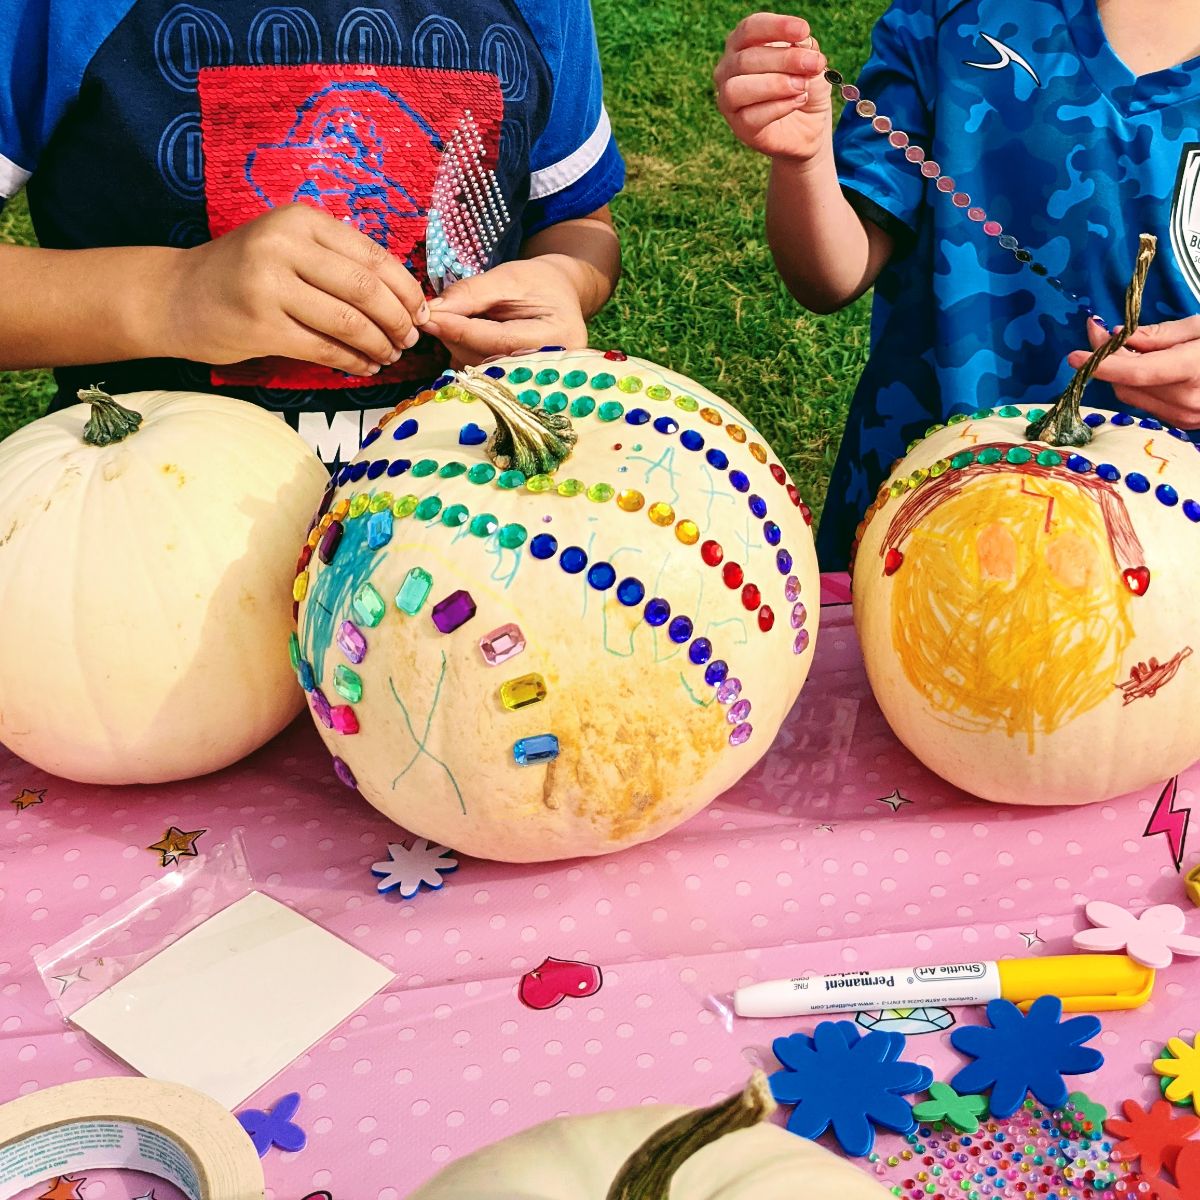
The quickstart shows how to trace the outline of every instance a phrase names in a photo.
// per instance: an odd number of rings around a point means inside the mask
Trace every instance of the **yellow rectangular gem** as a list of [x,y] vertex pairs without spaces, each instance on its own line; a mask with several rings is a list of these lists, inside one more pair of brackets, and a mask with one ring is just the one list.
[[506,681],[501,685],[499,691],[502,702],[508,710],[515,711],[532,704],[540,702],[546,698],[547,692],[545,681],[540,674],[532,673]]
[[293,589],[293,599],[298,602],[304,600],[307,593],[309,578],[307,571],[304,571],[295,577]]

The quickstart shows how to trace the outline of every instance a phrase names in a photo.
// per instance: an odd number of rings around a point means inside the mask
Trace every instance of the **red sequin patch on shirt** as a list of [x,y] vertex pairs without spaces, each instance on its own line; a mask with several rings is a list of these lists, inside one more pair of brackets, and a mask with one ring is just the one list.
[[[217,237],[273,208],[304,202],[350,223],[395,254],[428,291],[424,247],[428,209],[443,150],[469,114],[484,144],[484,166],[495,169],[504,104],[498,80],[491,74],[421,68],[319,65],[207,68],[199,72],[207,207],[211,235]],[[334,370],[284,358],[264,358],[212,369],[213,384],[304,390],[350,388],[402,382],[435,374],[445,362],[444,349],[430,338],[373,377],[355,378]]]

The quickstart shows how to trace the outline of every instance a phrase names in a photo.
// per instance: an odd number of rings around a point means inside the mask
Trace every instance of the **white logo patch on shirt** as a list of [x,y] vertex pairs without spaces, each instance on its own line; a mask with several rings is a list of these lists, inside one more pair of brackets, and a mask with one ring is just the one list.
[[1184,147],[1181,157],[1170,217],[1170,231],[1172,247],[1179,269],[1194,297],[1200,302],[1200,143],[1190,143]]
[[1040,80],[1035,70],[1021,54],[997,39],[986,33],[980,33],[981,38],[999,55],[998,60],[993,62],[964,62],[965,65],[983,70],[999,70],[1011,65],[1019,66],[1026,71],[1039,87]]

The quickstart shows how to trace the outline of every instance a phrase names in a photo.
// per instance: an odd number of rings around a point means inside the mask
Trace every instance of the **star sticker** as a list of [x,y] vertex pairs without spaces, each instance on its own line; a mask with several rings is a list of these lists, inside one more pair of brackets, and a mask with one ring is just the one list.
[[890,795],[884,797],[876,798],[878,803],[885,804],[889,806],[894,813],[903,805],[914,803],[901,794],[898,789],[894,789]]
[[832,832],[837,827],[833,824],[824,823],[815,827],[819,831]]
[[141,1196],[134,1198],[134,1200],[156,1200],[156,1199],[153,1187],[149,1192]]
[[87,977],[83,975],[82,968],[78,968],[62,976],[56,976],[52,977],[55,981],[60,983],[60,996],[71,986],[75,983],[82,981],[86,981]]
[[401,843],[388,844],[389,859],[374,863],[371,868],[372,873],[381,877],[376,888],[380,892],[399,889],[401,896],[407,899],[417,894],[422,884],[435,891],[443,885],[442,873],[453,871],[458,867],[457,859],[448,856],[453,852],[445,847],[417,837],[410,848]]
[[1040,936],[1037,930],[1029,932],[1020,932],[1020,936],[1025,940],[1025,943],[1028,949],[1036,944],[1044,944],[1044,940]]
[[204,829],[186,832],[174,826],[170,826],[160,841],[149,846],[149,850],[160,853],[161,857],[161,866],[166,867],[178,862],[180,858],[199,856],[194,843],[208,830]]
[[78,1189],[86,1182],[86,1177],[61,1176],[56,1178],[48,1191],[39,1196],[37,1200],[83,1200]]
[[31,789],[25,788],[10,801],[19,812],[35,805],[44,803],[46,789]]

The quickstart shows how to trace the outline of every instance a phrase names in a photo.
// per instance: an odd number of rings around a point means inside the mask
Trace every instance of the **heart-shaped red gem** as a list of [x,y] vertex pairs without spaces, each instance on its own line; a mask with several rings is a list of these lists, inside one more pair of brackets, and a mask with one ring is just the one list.
[[521,977],[518,992],[519,1000],[528,1007],[538,1010],[550,1009],[567,998],[579,998],[593,995],[601,989],[603,978],[600,968],[590,963],[547,957],[540,966]]
[[1150,571],[1145,565],[1124,569],[1123,576],[1127,588],[1135,595],[1143,595],[1147,592],[1150,582]]
[[896,573],[900,568],[904,560],[904,556],[902,552],[895,548],[890,548],[886,554],[884,562],[884,575],[890,576]]

